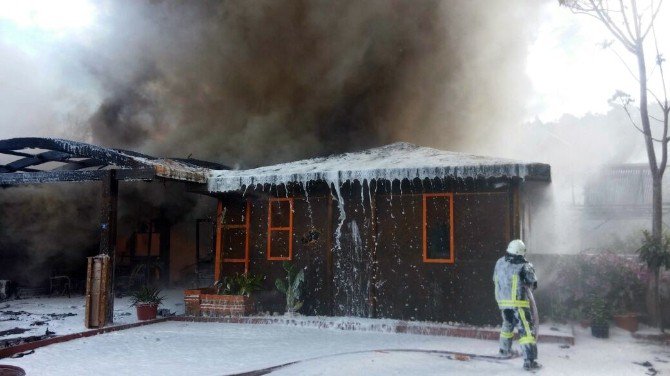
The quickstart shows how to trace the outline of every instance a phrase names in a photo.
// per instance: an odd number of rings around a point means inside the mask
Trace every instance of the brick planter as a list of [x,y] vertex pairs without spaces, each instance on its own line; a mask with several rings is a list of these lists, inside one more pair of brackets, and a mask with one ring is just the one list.
[[251,298],[239,295],[227,295],[201,294],[200,299],[200,315],[206,317],[244,316],[253,313],[253,302]]
[[185,315],[190,316],[201,316],[200,307],[201,299],[201,295],[206,294],[214,294],[216,290],[213,288],[201,288],[199,289],[194,289],[184,290]]
[[185,314],[189,316],[202,317],[213,317],[244,316],[254,313],[254,307],[253,300],[248,297],[237,295],[224,295],[214,294],[215,290],[211,288],[184,290]]

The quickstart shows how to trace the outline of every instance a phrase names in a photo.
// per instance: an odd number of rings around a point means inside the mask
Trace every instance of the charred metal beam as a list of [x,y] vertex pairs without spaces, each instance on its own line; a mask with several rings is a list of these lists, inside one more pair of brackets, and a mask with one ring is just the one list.
[[109,165],[101,160],[99,160],[92,158],[80,160],[75,161],[71,159],[67,161],[67,164],[56,168],[53,170],[77,170],[85,168],[98,167],[104,167]]
[[39,165],[48,162],[52,162],[56,161],[60,162],[65,161],[73,156],[71,154],[58,151],[48,151],[41,153],[37,154],[14,161],[0,168],[0,172],[11,172],[18,171],[22,170],[27,167]]
[[[143,180],[152,179],[157,176],[173,180],[202,183],[207,182],[207,168],[222,168],[226,166],[209,162],[192,159],[174,160],[157,158],[126,150],[106,148],[79,142],[60,139],[42,138],[15,138],[0,141],[0,154],[23,157],[4,166],[0,164],[0,175],[21,172],[30,172],[34,175],[7,175],[0,178],[0,185],[33,184],[62,181],[93,181],[101,179],[100,173],[93,171],[97,169],[118,169],[120,178],[130,169],[147,171],[132,172],[129,176],[119,180]],[[44,166],[38,169],[30,168],[47,162],[58,162],[63,164],[54,166]],[[27,149],[37,149],[34,153],[30,153]],[[49,171],[56,174],[49,175]]]
[[193,166],[200,167],[217,170],[231,170],[230,167],[219,163],[190,158],[171,158],[169,159],[177,161]]
[[121,167],[140,167],[144,165],[132,157],[142,157],[152,161],[153,158],[139,153],[122,150],[111,149],[74,141],[60,139],[44,138],[15,138],[13,139],[0,140],[0,153],[5,153],[18,150],[32,148],[59,151],[72,154],[81,157],[93,158],[106,161],[111,164]]
[[10,150],[2,150],[0,153],[3,154],[18,156],[25,157],[32,157],[34,154],[27,153]]
[[[50,171],[11,173],[0,173],[0,186],[26,185],[30,184],[53,183],[57,182],[98,181],[102,180],[110,170],[75,170],[73,171],[64,170],[60,171]],[[156,172],[152,169],[118,169],[116,173],[115,179],[124,181],[153,180]]]
[[152,168],[144,168],[140,169],[116,169],[116,180],[121,181],[137,181],[142,180],[146,181],[153,180],[156,176],[155,170]]

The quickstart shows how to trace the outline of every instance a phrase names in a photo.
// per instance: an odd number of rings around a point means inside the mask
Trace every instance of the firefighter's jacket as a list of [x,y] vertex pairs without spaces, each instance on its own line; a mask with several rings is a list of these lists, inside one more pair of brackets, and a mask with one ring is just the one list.
[[499,259],[495,266],[493,279],[495,287],[495,296],[500,309],[524,307],[525,308],[530,307],[525,287],[530,287],[535,288],[538,284],[533,266],[522,256],[508,254]]

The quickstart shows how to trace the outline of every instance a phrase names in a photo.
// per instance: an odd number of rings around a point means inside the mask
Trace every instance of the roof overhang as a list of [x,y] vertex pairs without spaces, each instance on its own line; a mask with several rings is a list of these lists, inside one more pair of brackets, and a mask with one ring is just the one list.
[[185,160],[178,160],[157,158],[126,150],[107,148],[69,140],[48,138],[15,138],[0,141],[0,155],[4,155],[5,159],[15,159],[0,165],[0,186],[6,186],[60,182],[91,181],[101,180],[111,169],[116,170],[116,179],[124,181],[152,180],[158,177],[172,180],[203,184],[207,182],[209,168],[199,166],[197,161],[190,163]]

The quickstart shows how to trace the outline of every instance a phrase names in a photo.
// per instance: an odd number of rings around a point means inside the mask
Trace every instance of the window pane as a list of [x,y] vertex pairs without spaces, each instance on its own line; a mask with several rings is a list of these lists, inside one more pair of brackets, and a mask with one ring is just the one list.
[[245,229],[225,229],[223,232],[223,257],[226,259],[245,259],[245,248],[246,238]]
[[426,235],[427,259],[448,259],[451,257],[450,204],[450,197],[446,196],[436,196],[432,197],[428,196],[426,199]]
[[223,208],[223,223],[229,225],[241,225],[245,224],[246,201],[232,201],[226,203]]
[[270,201],[271,213],[271,227],[290,227],[290,201],[286,200],[280,201]]
[[270,249],[270,253],[269,257],[274,258],[289,258],[289,231],[272,231],[270,235],[270,242],[271,240]]

